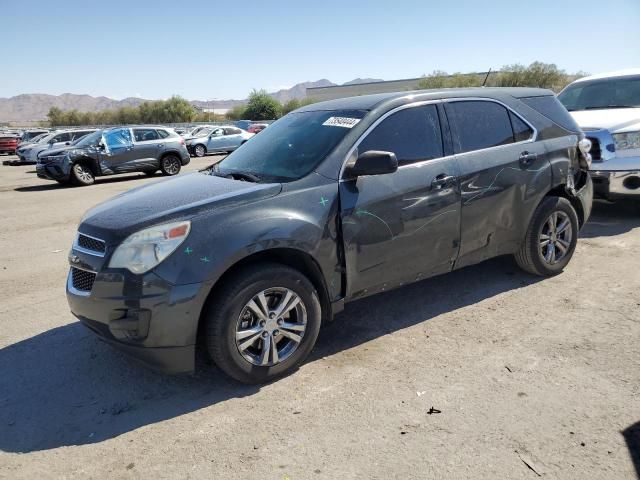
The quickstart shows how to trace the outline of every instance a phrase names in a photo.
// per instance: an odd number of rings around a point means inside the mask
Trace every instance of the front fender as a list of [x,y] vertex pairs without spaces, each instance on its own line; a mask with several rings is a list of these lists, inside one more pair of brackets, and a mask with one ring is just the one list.
[[272,249],[288,249],[300,251],[312,257],[319,266],[327,285],[338,295],[341,290],[341,265],[339,260],[337,219],[338,207],[337,185],[333,183],[283,193],[275,197],[246,205],[223,212],[202,215],[193,219],[190,235],[179,249],[155,269],[156,274],[174,284],[185,284],[201,282],[215,282],[230,268],[238,262],[254,254]]

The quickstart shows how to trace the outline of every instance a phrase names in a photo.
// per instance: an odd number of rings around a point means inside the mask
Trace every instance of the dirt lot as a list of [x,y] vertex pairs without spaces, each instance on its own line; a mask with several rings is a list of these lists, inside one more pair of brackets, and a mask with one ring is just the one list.
[[[264,478],[268,479],[425,478],[535,478],[610,479],[637,478],[640,461],[640,206],[597,203],[591,222],[583,230],[575,257],[562,275],[544,281],[519,272],[510,258],[502,258],[349,305],[322,333],[311,359],[294,375],[264,387],[241,386],[225,379],[218,371],[202,369],[194,377],[167,377],[152,373],[103,344],[73,319],[64,296],[68,250],[82,213],[91,206],[124,190],[154,181],[141,175],[105,178],[88,188],[65,188],[36,178],[33,166],[0,167],[0,435],[0,478]],[[195,160],[188,171],[205,165],[209,160]]]

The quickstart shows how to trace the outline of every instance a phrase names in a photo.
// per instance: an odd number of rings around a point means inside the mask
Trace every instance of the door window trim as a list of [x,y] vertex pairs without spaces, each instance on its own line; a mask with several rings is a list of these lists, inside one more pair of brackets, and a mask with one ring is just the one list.
[[[450,103],[454,103],[468,101],[484,101],[498,104],[504,107],[507,111],[512,113],[525,123],[534,133],[526,140],[488,147],[472,150],[465,152],[455,152],[456,147],[455,142],[453,142],[454,156],[461,156],[474,153],[517,145],[536,142],[538,135],[538,130],[526,119],[524,117],[509,106],[498,100],[490,98],[474,97],[470,97],[466,98],[456,98],[443,100],[443,104]],[[449,115],[447,115],[447,119],[450,126],[453,122],[453,128],[457,128],[454,122],[448,119]],[[514,133],[513,126],[511,121],[509,118],[509,123],[511,127],[512,133]]]
[[[522,120],[528,126],[532,129],[533,135],[527,140],[460,153],[456,153],[454,144],[452,137],[452,147],[454,150],[452,154],[443,156],[435,159],[429,159],[404,165],[398,167],[399,170],[409,167],[419,166],[428,162],[440,161],[458,156],[521,144],[532,143],[536,141],[538,136],[538,130],[526,119],[512,108],[499,100],[485,97],[456,97],[451,98],[421,101],[409,104],[399,106],[387,112],[380,117],[371,125],[367,129],[356,141],[344,158],[339,177],[339,182],[348,181],[352,180],[343,178],[345,168],[360,144],[380,123],[393,114],[402,110],[432,104],[442,104],[467,101],[484,101],[496,103],[502,106]],[[443,124],[446,122],[448,128],[451,130],[451,122],[447,116],[444,120],[439,114],[441,129],[441,135],[444,141]]]

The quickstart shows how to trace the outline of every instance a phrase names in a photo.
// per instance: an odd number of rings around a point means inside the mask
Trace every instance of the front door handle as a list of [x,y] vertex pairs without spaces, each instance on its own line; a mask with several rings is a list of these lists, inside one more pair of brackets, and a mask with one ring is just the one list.
[[531,153],[527,151],[523,151],[525,152],[522,152],[519,158],[521,165],[526,166],[530,165],[532,163],[536,160],[537,160],[537,154],[535,153]]
[[446,172],[438,175],[432,180],[431,184],[432,188],[436,189],[440,189],[451,186],[455,182],[456,178],[455,176],[447,175]]

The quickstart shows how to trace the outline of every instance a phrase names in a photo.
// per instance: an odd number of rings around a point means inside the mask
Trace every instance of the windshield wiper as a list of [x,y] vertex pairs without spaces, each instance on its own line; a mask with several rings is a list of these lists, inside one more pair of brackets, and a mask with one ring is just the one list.
[[245,180],[250,181],[256,183],[260,182],[260,178],[256,175],[251,173],[239,171],[229,171],[224,174],[221,174],[221,176],[236,178],[241,180]]

